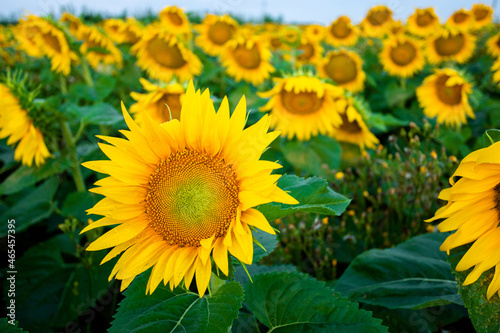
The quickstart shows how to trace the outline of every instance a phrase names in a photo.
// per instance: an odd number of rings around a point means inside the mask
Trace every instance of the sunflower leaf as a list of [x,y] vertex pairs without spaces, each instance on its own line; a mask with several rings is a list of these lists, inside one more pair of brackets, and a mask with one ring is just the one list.
[[339,216],[345,211],[351,200],[342,195],[337,193],[330,188],[326,180],[318,177],[311,177],[306,179],[291,175],[283,175],[278,181],[278,185],[282,190],[286,191],[300,203],[295,205],[272,203],[258,206],[257,209],[264,214],[268,221],[272,221],[292,214],[296,212],[306,212],[327,215]]
[[304,332],[308,331],[321,332],[388,332],[387,328],[381,325],[381,320],[372,317],[371,312],[359,309],[358,304],[341,297],[332,290],[326,287],[325,283],[298,272],[284,272],[280,273],[260,274],[254,277],[254,282],[246,284],[246,304],[258,320],[266,326],[270,328],[269,332]]
[[243,290],[241,285],[235,281],[223,284],[211,297],[207,296],[200,298],[198,294],[190,292],[178,287],[171,291],[169,287],[161,284],[152,295],[145,295],[146,285],[149,277],[147,273],[136,278],[124,293],[125,299],[121,302],[109,332],[182,332],[228,332],[234,319],[238,316],[238,311],[241,307],[243,299]]

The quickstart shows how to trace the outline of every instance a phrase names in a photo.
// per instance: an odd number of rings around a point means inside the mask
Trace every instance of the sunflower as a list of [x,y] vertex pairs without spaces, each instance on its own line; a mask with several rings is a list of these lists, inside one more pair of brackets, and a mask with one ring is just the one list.
[[464,9],[460,9],[453,13],[449,18],[446,23],[446,26],[462,31],[470,31],[473,27],[474,22],[474,18],[473,13]]
[[333,46],[350,46],[355,45],[358,39],[359,35],[359,30],[356,26],[352,25],[349,17],[345,16],[340,16],[337,20],[333,21],[330,26],[326,29],[325,38],[326,42]]
[[407,28],[409,32],[417,36],[426,37],[434,34],[436,30],[440,28],[440,24],[438,16],[435,14],[434,10],[431,6],[430,8],[420,9],[415,9],[415,12],[408,18],[407,23]]
[[60,18],[60,22],[65,23],[68,25],[68,29],[73,36],[78,40],[83,40],[85,36],[85,34],[84,30],[85,26],[80,19],[69,13],[65,12],[64,12]]
[[296,49],[299,51],[299,55],[297,57],[297,61],[298,65],[311,64],[315,64],[319,62],[322,58],[323,49],[318,41],[309,38],[307,35],[303,34],[300,39],[300,42]]
[[137,102],[130,107],[130,111],[139,125],[145,124],[144,118],[146,114],[155,122],[160,124],[168,121],[172,119],[180,120],[181,107],[185,91],[183,87],[179,84],[174,84],[163,87],[157,86],[142,78],[140,80],[143,87],[149,93],[143,94],[132,92],[131,97]]
[[488,53],[494,57],[500,57],[500,32],[499,32],[488,39],[486,43],[487,51]]
[[[434,216],[426,222],[444,219],[437,227],[442,232],[457,230],[442,243],[440,250],[448,252],[452,249],[469,243],[474,242],[462,258],[456,267],[456,271],[465,271],[473,267],[463,284],[468,285],[474,282],[486,271],[494,267],[494,276],[487,289],[487,299],[491,298],[497,291],[500,297],[500,248],[499,244],[500,234],[500,162],[498,158],[500,154],[500,142],[496,142],[490,146],[473,152],[464,158],[450,180],[451,187],[441,191],[439,198],[448,201],[447,205],[439,209]],[[456,177],[460,177],[458,181],[454,182]]]
[[362,20],[361,25],[365,34],[369,37],[383,37],[389,30],[391,26],[392,22],[392,11],[385,6],[381,5],[382,6],[376,6],[370,9],[366,17]]
[[99,181],[91,191],[106,196],[87,212],[105,217],[89,225],[82,232],[98,227],[120,224],[89,245],[87,250],[93,251],[114,247],[102,261],[107,261],[125,250],[109,276],[122,280],[121,290],[125,289],[137,275],[153,266],[146,292],[152,293],[162,280],[173,289],[184,279],[184,287],[189,288],[195,274],[200,297],[205,294],[212,272],[212,259],[222,274],[229,275],[228,252],[245,264],[251,264],[253,259],[253,241],[252,229],[258,228],[269,233],[275,233],[262,213],[252,207],[271,202],[297,204],[295,200],[275,184],[281,175],[271,174],[274,169],[282,168],[279,164],[259,159],[264,150],[280,134],[276,132],[267,133],[271,121],[267,115],[254,125],[244,130],[246,118],[246,104],[243,96],[231,117],[226,97],[216,113],[207,89],[202,95],[189,83],[180,121],[173,120],[161,125],[146,116],[143,128],[137,125],[123,107],[123,114],[130,131],[121,131],[128,139],[101,137],[112,145],[101,144],[101,149],[111,160],[86,162],[84,167],[111,175]]
[[330,78],[332,80],[339,86],[344,88],[352,92],[357,92],[363,90],[365,80],[366,76],[362,69],[363,61],[354,51],[348,51],[344,49],[341,49],[337,51],[330,51],[317,67],[318,74],[324,77]]
[[207,15],[201,24],[196,26],[195,29],[201,34],[196,37],[195,42],[208,54],[215,57],[221,53],[225,44],[232,38],[238,27],[238,23],[228,15],[219,16],[208,14]]
[[39,34],[39,28],[35,26],[27,20],[21,19],[17,25],[12,28],[12,31],[16,40],[18,44],[18,48],[25,52],[29,56],[36,58],[44,57],[42,51],[37,44],[34,39],[35,35]]
[[474,16],[474,21],[473,26],[475,30],[478,30],[488,25],[492,22],[493,12],[493,11],[492,7],[482,4],[474,4],[471,11],[473,16]]
[[259,36],[247,36],[239,35],[227,43],[221,55],[221,59],[222,65],[226,67],[227,73],[237,81],[243,80],[251,83],[255,85],[259,85],[266,79],[270,77],[270,73],[276,71],[270,63],[271,52],[269,51],[267,43]]
[[500,88],[500,57],[496,59],[491,68],[491,70],[493,73],[493,82],[495,82]]
[[434,74],[429,76],[424,80],[422,85],[416,89],[417,98],[421,107],[422,107],[426,116],[432,118],[437,116],[437,122],[452,126],[458,126],[467,123],[466,117],[475,118],[472,108],[469,104],[468,97],[472,91],[472,84],[468,82],[460,73],[453,69],[446,68],[444,69],[436,69]]
[[123,59],[121,51],[116,47],[111,39],[103,34],[95,26],[82,26],[82,34],[84,37],[84,41],[80,47],[80,52],[85,55],[86,59],[93,68],[96,68],[101,63],[105,65],[110,65],[114,64],[118,67],[122,67]]
[[438,64],[443,61],[455,61],[461,64],[466,62],[474,54],[476,37],[466,32],[464,32],[454,29],[447,29],[443,28],[435,35],[429,38],[427,42],[424,50],[429,63],[434,64]]
[[385,71],[387,71],[390,75],[404,77],[411,77],[417,72],[423,69],[425,63],[425,59],[422,52],[420,42],[408,36],[402,34],[390,37],[383,41],[383,47],[379,55],[380,61]]
[[44,165],[45,160],[51,156],[50,152],[45,144],[42,132],[34,126],[33,122],[29,116],[28,112],[22,108],[19,101],[7,86],[0,84],[0,140],[8,137],[7,144],[12,145],[19,142],[15,150],[14,157],[16,161],[21,161],[23,165],[31,166],[34,159],[36,166]]
[[326,31],[325,27],[322,26],[317,24],[312,24],[305,26],[303,29],[303,33],[308,39],[312,41],[319,42],[323,40],[325,36]]
[[180,39],[157,26],[151,26],[144,32],[140,41],[133,46],[131,51],[137,53],[137,64],[143,69],[147,71],[150,77],[168,82],[171,80],[174,75],[178,77],[179,81],[186,81],[192,79],[194,75],[200,74],[202,70],[202,63],[195,54],[188,49]]
[[341,118],[341,125],[333,129],[332,135],[337,141],[350,143],[358,145],[363,151],[365,148],[374,148],[379,142],[378,138],[370,132],[361,114],[358,110],[359,106],[352,97],[341,97],[336,100],[337,107],[339,110]]
[[141,33],[141,28],[139,24],[135,18],[127,18],[126,21],[119,19],[106,19],[103,23],[103,27],[106,33],[115,43],[120,44],[126,43],[129,44],[134,44],[140,39]]
[[187,40],[191,35],[191,28],[189,20],[187,16],[184,11],[176,6],[170,6],[164,8],[159,14],[160,21],[163,28],[170,33],[176,35],[180,35]]
[[390,28],[389,33],[390,36],[397,35],[405,35],[406,33],[406,28],[399,19],[398,21],[393,21],[393,22]]
[[257,94],[264,98],[272,98],[259,110],[264,111],[271,111],[271,126],[282,132],[281,135],[292,139],[295,135],[299,141],[308,140],[312,137],[320,133],[326,135],[330,134],[335,126],[340,125],[341,121],[334,99],[342,95],[344,89],[322,82],[319,78],[303,76],[285,78],[274,78],[273,81],[277,83],[271,90]]

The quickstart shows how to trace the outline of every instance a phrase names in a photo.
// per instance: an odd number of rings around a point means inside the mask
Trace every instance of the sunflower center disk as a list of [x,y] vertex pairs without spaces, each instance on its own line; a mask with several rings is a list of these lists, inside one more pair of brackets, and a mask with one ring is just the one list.
[[167,43],[161,39],[156,39],[152,40],[148,45],[147,48],[150,55],[156,62],[168,68],[176,69],[180,68],[186,64],[186,62],[182,55],[178,46],[174,45],[171,46]]
[[446,86],[446,83],[449,77],[447,76],[441,76],[436,82],[436,90],[438,98],[444,103],[450,105],[456,105],[461,103],[462,97],[462,85]]
[[357,72],[356,65],[354,61],[349,57],[343,54],[339,54],[331,57],[329,61],[325,67],[325,70],[329,77],[338,84],[346,83],[352,81],[356,78]]
[[54,36],[48,33],[44,33],[43,36],[44,42],[55,51],[58,53],[61,53],[61,47],[58,39]]
[[239,189],[236,176],[231,167],[222,160],[193,150],[183,150],[169,156],[167,160],[162,161],[152,175],[148,188],[146,200],[146,213],[149,219],[149,226],[166,241],[173,245],[184,247],[189,246],[199,246],[201,240],[215,236],[216,238],[224,236],[231,222],[235,219],[239,203],[238,198]]
[[249,69],[254,69],[259,67],[261,61],[261,57],[258,49],[256,45],[254,45],[250,48],[248,48],[243,45],[238,45],[234,51],[234,58],[239,65],[244,68]]
[[443,37],[438,38],[435,42],[435,48],[438,54],[442,56],[451,56],[456,54],[461,51],[464,46],[465,42],[464,36],[461,33],[455,36],[451,36],[447,38]]
[[334,37],[342,39],[345,38],[350,34],[352,29],[348,26],[346,22],[342,21],[340,21],[331,26],[331,32]]
[[369,14],[367,18],[371,25],[376,26],[378,26],[384,24],[390,18],[390,14],[389,11],[384,9],[384,10],[373,11]]
[[357,121],[356,120],[352,121],[352,122],[348,120],[348,118],[346,114],[341,114],[342,123],[340,127],[341,130],[345,132],[352,133],[358,133],[362,131],[362,130]]
[[487,10],[483,9],[479,9],[474,12],[474,15],[476,19],[476,21],[480,21],[486,18],[489,12]]
[[224,44],[232,37],[234,29],[232,26],[224,22],[216,22],[215,24],[211,25],[208,31],[208,35],[212,42],[218,45],[222,45]]
[[297,58],[302,61],[306,61],[313,57],[314,53],[314,49],[312,45],[309,43],[305,44],[300,44],[302,45],[298,46],[298,50],[302,51],[302,52]]
[[391,49],[390,56],[393,62],[398,65],[401,66],[405,66],[411,63],[414,59],[416,55],[416,51],[415,47],[411,44],[407,42],[406,42],[402,44],[399,44],[395,47]]
[[432,23],[434,19],[433,16],[428,13],[425,13],[417,16],[416,23],[419,27],[423,27],[427,26]]
[[172,119],[176,119],[180,120],[181,105],[180,100],[180,94],[170,94],[170,93],[162,96],[157,102],[158,115],[165,121],[163,122],[169,121]]
[[171,23],[177,26],[178,26],[182,25],[183,21],[181,17],[176,13],[171,13],[170,11],[167,15],[169,20],[171,21]]
[[458,24],[463,23],[468,17],[468,15],[464,13],[458,13],[453,16],[453,18],[454,22]]
[[500,216],[500,184],[498,184],[495,188],[494,186],[495,196],[494,201],[496,205],[495,206],[495,207],[499,213],[499,218]]
[[309,114],[316,112],[321,107],[323,99],[318,97],[315,92],[304,92],[296,93],[287,91],[283,91],[280,95],[281,95],[282,104],[286,109],[289,113],[302,115]]

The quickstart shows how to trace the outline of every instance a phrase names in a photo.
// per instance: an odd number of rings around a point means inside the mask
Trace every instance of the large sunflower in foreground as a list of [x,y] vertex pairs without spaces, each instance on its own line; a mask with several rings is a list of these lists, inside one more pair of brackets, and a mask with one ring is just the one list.
[[365,18],[362,20],[361,25],[366,36],[371,37],[383,37],[389,30],[392,24],[392,11],[385,6],[381,5],[382,6],[376,6],[370,9]]
[[149,77],[169,82],[174,75],[178,77],[179,81],[186,81],[201,73],[203,65],[196,55],[192,51],[187,48],[182,40],[157,26],[151,26],[144,32],[140,41],[133,46],[131,51],[137,54],[137,63],[142,69],[147,70]]
[[185,38],[191,36],[191,26],[188,18],[184,11],[176,6],[170,6],[164,8],[159,14],[160,22],[161,26],[172,34],[177,35],[181,35]]
[[330,26],[326,30],[325,41],[331,45],[336,46],[350,46],[355,45],[358,39],[359,35],[359,28],[351,24],[350,18],[346,16],[340,16],[337,20],[333,21]]
[[385,71],[387,71],[390,75],[404,77],[411,77],[417,72],[423,69],[425,62],[424,56],[420,46],[420,42],[403,34],[399,34],[390,37],[383,42],[383,47],[379,55],[380,61]]
[[322,61],[316,67],[319,75],[332,80],[339,86],[353,92],[357,92],[363,90],[365,80],[366,76],[362,68],[363,62],[360,56],[353,51],[348,51],[344,49],[341,49],[337,51],[330,51]]
[[478,30],[488,25],[492,22],[493,15],[493,11],[492,7],[482,4],[474,4],[471,11],[474,17],[473,29]]
[[461,64],[470,59],[474,52],[476,46],[475,45],[476,37],[466,32],[464,32],[454,29],[447,29],[443,28],[438,33],[427,40],[425,50],[428,61],[432,64],[438,64],[444,61],[455,61]]
[[84,37],[84,41],[80,47],[80,52],[85,55],[86,59],[93,68],[97,68],[99,64],[108,65],[114,64],[118,67],[121,67],[123,62],[123,57],[121,51],[116,47],[111,39],[102,33],[94,26],[82,26],[82,34]]
[[195,42],[208,54],[212,56],[219,55],[222,51],[225,44],[232,38],[238,27],[238,23],[227,14],[222,16],[218,16],[210,14],[207,15],[201,24],[194,27],[200,34],[196,37]]
[[[488,147],[473,152],[464,158],[450,180],[452,187],[441,191],[439,198],[448,201],[447,205],[439,209],[434,216],[426,222],[444,219],[437,227],[442,232],[457,230],[442,243],[440,250],[448,252],[452,249],[462,245],[474,242],[462,258],[456,267],[456,271],[465,271],[473,267],[463,284],[468,285],[476,281],[485,271],[494,268],[494,274],[487,290],[487,299],[491,298],[496,293],[500,294],[500,162],[500,141]],[[454,177],[460,177],[456,183]]]
[[464,9],[460,9],[453,13],[449,18],[446,23],[446,26],[453,28],[455,28],[458,30],[465,31],[469,31],[473,28],[474,18],[473,13]]
[[97,187],[90,191],[106,196],[87,212],[105,216],[87,227],[82,232],[101,226],[118,225],[88,246],[87,250],[94,251],[114,247],[102,261],[105,262],[124,251],[110,275],[122,281],[121,290],[125,289],[136,276],[153,266],[146,290],[151,294],[162,280],[173,288],[183,280],[186,288],[190,286],[194,276],[200,297],[205,294],[212,272],[212,261],[224,275],[229,275],[228,252],[245,264],[251,264],[253,259],[253,230],[257,228],[275,234],[264,215],[252,207],[271,202],[298,203],[275,184],[281,175],[271,174],[274,169],[282,168],[279,164],[259,159],[264,150],[280,133],[268,131],[270,120],[267,114],[256,124],[244,130],[247,113],[245,99],[241,98],[231,117],[226,97],[216,113],[208,91],[199,93],[190,82],[182,109],[180,121],[175,120],[159,125],[146,116],[144,127],[138,126],[123,107],[123,114],[130,130],[121,132],[128,138],[101,137],[112,145],[101,144],[101,149],[111,160],[87,162],[82,165],[110,176],[96,182]]
[[500,57],[500,32],[499,32],[488,39],[486,43],[487,51],[488,53],[494,57]]
[[133,92],[129,95],[137,102],[130,107],[130,111],[139,125],[145,124],[146,113],[155,122],[159,124],[170,121],[172,119],[180,120],[182,101],[186,92],[180,84],[174,84],[163,87],[157,86],[142,78],[140,80],[143,88],[148,92],[144,94]]
[[237,81],[243,80],[251,83],[255,85],[259,85],[266,79],[270,77],[270,73],[276,71],[270,62],[271,54],[267,44],[260,36],[246,36],[240,35],[229,41],[220,56],[222,64],[226,68],[226,72]]
[[436,69],[435,74],[431,75],[424,80],[422,85],[416,89],[417,98],[421,107],[422,107],[425,115],[432,118],[437,116],[437,122],[452,126],[457,126],[467,123],[466,117],[475,118],[475,116],[468,100],[468,96],[472,91],[472,86],[460,73],[453,69],[447,68],[443,69]]
[[422,37],[426,37],[431,35],[435,33],[440,27],[439,17],[435,14],[434,10],[431,6],[430,8],[420,9],[417,8],[413,14],[408,18],[407,23],[407,28],[409,32],[415,35]]
[[295,136],[300,140],[309,140],[311,136],[315,136],[320,133],[326,135],[331,133],[334,127],[340,125],[341,119],[334,100],[343,94],[343,89],[323,82],[319,78],[303,76],[283,78],[275,78],[276,85],[269,92],[257,93],[262,97],[271,99],[259,110],[264,111],[271,111],[271,126],[281,132],[281,135],[291,139]]
[[45,144],[42,132],[34,126],[33,122],[29,116],[28,112],[22,108],[19,101],[7,86],[0,84],[0,140],[8,137],[7,144],[12,146],[18,142],[14,155],[15,161],[21,161],[23,165],[31,166],[35,161],[36,167],[44,164],[46,159],[51,156],[50,152]]

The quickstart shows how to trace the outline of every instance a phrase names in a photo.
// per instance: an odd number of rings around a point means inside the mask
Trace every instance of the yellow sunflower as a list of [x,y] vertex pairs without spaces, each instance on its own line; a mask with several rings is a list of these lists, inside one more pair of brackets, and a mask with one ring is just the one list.
[[341,49],[337,51],[330,51],[317,67],[318,74],[323,77],[329,78],[339,86],[353,92],[357,92],[363,90],[366,76],[362,68],[363,62],[359,55],[352,51],[348,51],[344,49]]
[[133,114],[136,121],[139,125],[145,124],[145,120],[146,114],[155,122],[160,124],[175,119],[180,120],[181,107],[185,92],[184,88],[179,84],[174,84],[163,87],[157,86],[142,78],[140,80],[143,87],[148,93],[142,94],[133,92],[129,95],[137,102],[130,107],[130,112]]
[[14,95],[6,85],[0,83],[0,140],[8,137],[7,144],[12,146],[18,142],[14,155],[15,161],[21,161],[23,165],[31,166],[34,160],[37,167],[44,164],[46,159],[51,156],[50,152],[45,144],[42,132],[33,125],[33,121],[30,118],[27,111],[22,109],[18,99]]
[[196,37],[195,42],[208,54],[215,57],[221,53],[225,44],[232,38],[238,27],[238,23],[228,15],[219,16],[208,14],[207,15],[201,24],[196,26],[195,29],[201,34]]
[[333,46],[350,46],[355,45],[358,39],[359,35],[359,28],[351,24],[350,18],[346,16],[341,16],[332,22],[330,26],[326,29],[325,34],[325,41]]
[[425,115],[432,118],[437,116],[437,122],[452,126],[458,126],[467,123],[466,117],[475,118],[472,108],[469,104],[468,97],[472,91],[472,85],[455,70],[448,68],[443,69],[436,69],[434,74],[429,76],[424,80],[422,85],[416,89],[417,98],[421,107],[422,107]]
[[488,53],[494,57],[500,57],[500,32],[499,32],[488,39],[486,43],[487,51]]
[[184,11],[176,6],[170,6],[164,8],[159,14],[161,25],[165,30],[172,34],[176,35],[180,35],[187,39],[191,34],[191,26],[188,18]]
[[312,24],[305,26],[303,29],[303,33],[309,40],[319,42],[323,40],[325,36],[326,31],[325,27],[322,26],[317,24]]
[[126,21],[119,19],[106,19],[103,23],[103,27],[106,33],[115,43],[120,44],[126,43],[129,44],[134,44],[140,39],[141,33],[141,28],[139,24],[135,18],[127,18]]
[[491,68],[491,70],[493,73],[493,80],[500,88],[500,57],[496,59]]
[[[500,247],[499,243],[500,235],[500,159],[500,141],[486,148],[476,150],[464,158],[450,180],[451,187],[441,191],[439,198],[448,201],[447,205],[439,209],[434,216],[426,222],[444,219],[437,227],[442,232],[457,230],[442,243],[440,250],[449,252],[451,249],[474,242],[456,266],[456,271],[465,271],[473,267],[463,284],[468,285],[476,281],[482,274],[490,269],[494,268],[493,278],[488,287],[487,294],[488,299],[498,292],[500,297]],[[455,182],[456,176],[460,178]]]
[[431,6],[430,8],[420,9],[417,8],[413,14],[408,18],[407,23],[407,28],[409,32],[417,36],[424,37],[430,36],[435,33],[437,29],[439,29],[441,25],[438,17],[435,13],[433,8]]
[[446,23],[446,26],[462,31],[470,31],[473,27],[474,22],[474,18],[473,13],[464,9],[460,9],[453,13],[449,18]]
[[271,121],[267,115],[254,125],[244,130],[247,113],[245,99],[241,98],[231,117],[226,97],[216,113],[207,88],[202,94],[189,83],[180,121],[174,120],[160,125],[146,116],[143,128],[137,125],[123,107],[123,115],[130,130],[121,132],[128,138],[101,137],[111,145],[100,144],[101,149],[111,160],[86,162],[83,166],[110,176],[97,182],[91,191],[106,196],[87,212],[105,216],[85,228],[82,232],[101,226],[118,225],[89,245],[87,250],[94,251],[114,247],[102,261],[107,261],[124,251],[111,273],[110,277],[122,280],[121,290],[125,289],[137,275],[153,266],[146,292],[152,293],[162,280],[172,288],[178,286],[183,279],[185,288],[190,287],[194,274],[200,298],[205,294],[212,272],[212,259],[222,274],[229,275],[228,252],[245,264],[251,264],[253,259],[253,240],[252,229],[258,228],[274,235],[274,231],[262,213],[252,207],[274,201],[296,205],[296,200],[275,185],[281,175],[271,174],[273,170],[281,168],[280,164],[259,159],[264,150],[280,134],[276,132],[267,133]]
[[84,55],[91,66],[95,69],[101,63],[105,65],[110,65],[114,64],[118,67],[122,67],[123,59],[121,51],[116,47],[111,39],[103,34],[95,26],[82,26],[82,34],[84,37],[84,41],[80,47],[80,52]]
[[39,47],[34,38],[40,32],[38,27],[34,25],[30,21],[25,19],[20,19],[18,25],[14,26],[12,30],[15,38],[18,44],[18,48],[25,52],[29,56],[36,58],[44,57],[42,51]]
[[471,11],[474,17],[474,21],[473,26],[475,30],[478,30],[488,25],[492,22],[493,15],[493,11],[492,7],[482,4],[474,4]]
[[65,23],[68,25],[68,29],[73,36],[78,40],[83,40],[85,36],[85,32],[84,30],[85,26],[80,19],[69,13],[65,12],[64,12],[60,18],[60,22]]
[[297,57],[297,63],[299,66],[307,64],[315,64],[319,62],[322,58],[323,49],[318,41],[310,39],[307,35],[303,34],[300,39],[300,42],[296,49],[299,53]]
[[383,41],[383,47],[379,55],[380,61],[385,71],[387,71],[390,75],[404,77],[410,77],[419,71],[422,70],[425,64],[425,59],[422,51],[420,42],[408,36],[403,34],[399,35],[394,35]]
[[257,94],[261,97],[271,99],[259,110],[264,111],[271,111],[271,126],[281,132],[281,135],[292,139],[295,135],[299,141],[308,140],[312,137],[320,133],[326,135],[331,134],[334,127],[340,125],[341,121],[334,99],[342,95],[344,89],[322,82],[319,78],[303,76],[295,76],[297,77],[279,78],[272,79],[276,84],[271,90]]
[[388,33],[392,24],[392,11],[385,6],[381,5],[382,6],[376,6],[370,9],[366,17],[362,20],[361,25],[365,34],[369,37],[383,37],[387,33]]
[[454,29],[447,29],[443,28],[433,36],[428,39],[424,50],[429,63],[434,64],[438,64],[443,61],[455,61],[461,64],[467,62],[473,54],[475,50],[476,37],[468,33]]
[[398,21],[393,21],[393,22],[389,30],[389,34],[390,36],[395,35],[405,35],[406,33],[406,28],[399,19]]
[[333,129],[332,135],[338,142],[346,142],[358,145],[362,151],[366,148],[373,149],[379,142],[378,138],[369,130],[365,123],[361,114],[357,109],[357,105],[352,97],[341,97],[336,100],[337,107],[339,110],[341,118],[341,125]]
[[143,32],[143,35],[139,42],[134,45],[130,51],[137,53],[137,64],[143,69],[147,71],[150,77],[169,82],[175,74],[180,81],[186,81],[192,79],[194,75],[199,75],[202,70],[202,63],[194,53],[185,46],[182,40],[160,28],[157,26],[151,26]]
[[270,73],[275,71],[274,67],[270,64],[271,53],[267,44],[260,36],[245,36],[239,35],[227,43],[221,55],[221,60],[222,64],[226,69],[227,73],[237,81],[243,80],[251,83],[255,85],[259,85],[266,79],[270,77]]

